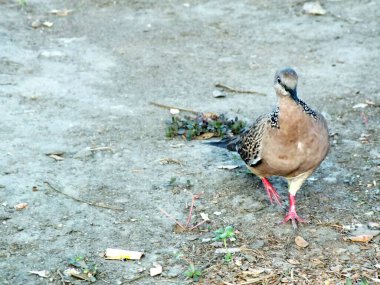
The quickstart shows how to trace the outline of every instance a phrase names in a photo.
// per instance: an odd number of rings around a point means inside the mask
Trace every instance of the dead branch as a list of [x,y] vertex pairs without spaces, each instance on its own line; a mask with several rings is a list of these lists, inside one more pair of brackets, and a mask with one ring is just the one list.
[[221,83],[215,83],[215,87],[220,88],[221,88],[230,92],[235,93],[239,93],[254,94],[262,96],[266,96],[266,94],[264,93],[258,92],[253,90],[249,90],[234,88]]
[[71,199],[80,203],[83,203],[91,206],[108,209],[119,211],[124,211],[124,209],[115,207],[98,204],[97,203],[89,202],[83,200],[67,194],[63,192],[52,186],[49,182],[45,181],[44,184],[50,188],[50,189],[67,197]]
[[172,106],[167,105],[159,103],[153,102],[148,102],[152,105],[166,109],[177,109],[184,112],[190,112],[188,113],[198,114],[199,112],[189,109],[183,108]]

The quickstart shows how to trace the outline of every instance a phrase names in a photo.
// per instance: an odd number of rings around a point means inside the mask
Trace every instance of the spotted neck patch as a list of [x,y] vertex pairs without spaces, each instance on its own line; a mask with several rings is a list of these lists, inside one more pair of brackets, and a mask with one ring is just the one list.
[[302,107],[304,112],[308,115],[312,117],[312,118],[316,120],[317,119],[317,115],[314,110],[311,109],[306,103],[301,100],[297,98],[296,102]]
[[276,128],[278,129],[280,128],[279,123],[279,107],[276,107],[270,114],[270,123],[272,128]]

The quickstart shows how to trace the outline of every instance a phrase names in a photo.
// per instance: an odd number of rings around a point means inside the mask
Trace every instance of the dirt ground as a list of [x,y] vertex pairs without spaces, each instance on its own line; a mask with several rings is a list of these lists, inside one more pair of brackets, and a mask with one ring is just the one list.
[[[372,285],[380,279],[380,234],[368,243],[351,243],[343,226],[378,223],[380,219],[380,152],[379,135],[380,113],[379,60],[380,38],[380,2],[374,0],[320,1],[327,13],[322,16],[306,15],[302,9],[304,1],[224,0],[166,1],[116,1],[102,0],[84,1],[0,0],[0,110],[2,117],[1,129],[0,222],[0,284],[67,284],[60,275],[68,268],[67,260],[81,256],[98,265],[97,284],[185,284],[194,282],[184,274],[190,263],[202,271],[199,284],[343,284],[348,276],[354,282],[364,278]],[[299,97],[326,116],[329,124],[332,148],[327,158],[298,194],[298,213],[310,222],[294,231],[291,224],[277,225],[287,209],[270,205],[260,180],[241,167],[233,170],[217,169],[222,165],[243,165],[235,154],[206,145],[200,141],[168,140],[165,136],[165,123],[170,117],[169,111],[152,105],[151,101],[206,112],[226,113],[252,122],[259,114],[270,111],[276,102],[272,82],[275,70],[284,66],[293,66],[299,74]],[[215,230],[231,225],[235,228],[236,241],[228,241],[226,246],[240,249],[228,263],[214,251],[221,245],[210,240]],[[181,233],[173,227],[175,223],[158,210],[163,209],[182,223],[186,221],[192,194],[203,193],[195,202],[192,225],[202,221],[201,214],[207,214],[210,221],[191,231]],[[143,251],[146,255],[139,261],[108,261],[101,255],[107,247]],[[265,93],[266,96],[227,93],[226,98],[214,98],[215,82]],[[287,188],[285,182],[279,178],[271,179],[287,206]],[[163,266],[163,274],[150,278],[149,271],[155,261]],[[310,245],[305,248],[298,247],[293,240],[297,235],[303,237]],[[73,10],[67,15],[54,15],[50,11],[64,8]],[[29,272],[47,270],[47,279]],[[27,208],[16,210],[15,205],[27,202]],[[89,283],[70,277],[71,284]]]

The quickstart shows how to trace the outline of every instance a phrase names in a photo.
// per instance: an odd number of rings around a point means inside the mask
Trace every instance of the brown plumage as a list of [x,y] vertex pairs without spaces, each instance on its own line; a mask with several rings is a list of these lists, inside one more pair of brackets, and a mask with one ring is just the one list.
[[230,149],[235,148],[250,170],[262,179],[270,200],[273,204],[273,199],[279,204],[281,204],[279,196],[273,187],[266,178],[272,176],[281,176],[287,179],[289,188],[289,199],[290,209],[283,222],[292,220],[293,226],[297,226],[295,221],[304,222],[296,213],[295,206],[295,195],[303,183],[326,157],[329,147],[327,124],[323,116],[309,108],[306,104],[298,98],[296,89],[298,77],[295,71],[289,67],[276,72],[274,86],[278,99],[278,106],[272,113],[261,116],[255,121],[251,128],[230,142],[227,147]]

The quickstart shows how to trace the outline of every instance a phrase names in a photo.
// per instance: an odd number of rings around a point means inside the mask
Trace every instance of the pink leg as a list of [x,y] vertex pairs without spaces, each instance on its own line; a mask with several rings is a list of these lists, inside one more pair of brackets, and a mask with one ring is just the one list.
[[268,180],[264,177],[263,179],[262,177],[262,181],[268,196],[271,203],[272,205],[274,199],[276,203],[281,206],[282,205],[279,194],[277,193],[275,189]]
[[281,224],[283,224],[290,220],[292,221],[292,224],[294,228],[297,228],[297,223],[295,222],[306,223],[306,221],[297,215],[296,210],[296,200],[295,195],[289,194],[289,211],[287,215],[285,217]]

